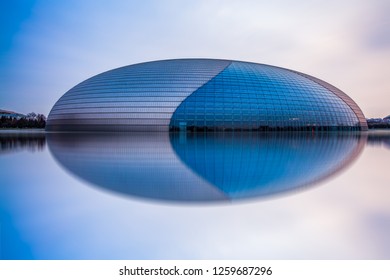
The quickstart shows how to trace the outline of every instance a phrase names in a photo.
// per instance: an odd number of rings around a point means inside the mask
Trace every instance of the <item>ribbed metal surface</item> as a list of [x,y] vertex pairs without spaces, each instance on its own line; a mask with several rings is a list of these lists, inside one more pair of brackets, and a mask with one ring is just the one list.
[[182,59],[180,60],[170,60],[151,62],[132,65],[112,70],[93,77],[77,85],[62,96],[54,106],[49,115],[47,125],[47,130],[52,131],[167,131],[172,114],[183,100],[194,91],[220,72],[228,65],[231,61],[203,59]]

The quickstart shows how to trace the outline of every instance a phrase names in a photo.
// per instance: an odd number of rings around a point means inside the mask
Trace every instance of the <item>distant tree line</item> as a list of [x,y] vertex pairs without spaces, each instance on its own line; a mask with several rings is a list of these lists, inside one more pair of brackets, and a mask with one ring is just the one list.
[[390,128],[390,123],[368,123],[368,127],[369,129],[376,128]]
[[0,128],[45,128],[46,122],[46,117],[42,114],[37,114],[33,112],[28,114],[24,117],[19,118],[13,117],[2,116],[0,120]]
[[390,128],[390,118],[388,117],[387,117],[383,119],[381,118],[377,118],[367,119],[368,128],[372,129],[379,128]]

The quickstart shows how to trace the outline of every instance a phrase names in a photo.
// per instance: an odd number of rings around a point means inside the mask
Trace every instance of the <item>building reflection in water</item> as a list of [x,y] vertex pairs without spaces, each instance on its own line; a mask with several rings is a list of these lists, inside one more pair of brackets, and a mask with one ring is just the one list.
[[44,131],[40,132],[27,131],[25,132],[12,131],[6,132],[8,131],[4,131],[0,133],[0,155],[5,154],[26,150],[33,152],[38,151],[44,151],[46,144],[46,139]]
[[187,141],[183,144],[179,137],[172,137],[172,144],[175,151],[186,165],[219,189],[230,198],[244,198],[274,194],[299,189],[316,183],[331,176],[342,169],[355,160],[364,146],[364,142],[360,134],[320,134],[314,135],[306,133],[268,133],[260,135],[243,134],[208,137],[193,135],[187,136]]
[[388,149],[390,149],[390,129],[379,129],[377,130],[371,130],[369,134],[368,133],[367,143],[371,146],[382,147],[382,146]]
[[357,158],[365,144],[368,134],[352,133],[332,133],[322,134],[300,133],[246,133],[200,134],[175,133],[129,134],[51,133],[47,135],[49,149],[58,162],[72,174],[94,185],[120,194],[152,199],[175,201],[222,201],[246,198],[260,197],[303,189],[330,177],[342,170]]

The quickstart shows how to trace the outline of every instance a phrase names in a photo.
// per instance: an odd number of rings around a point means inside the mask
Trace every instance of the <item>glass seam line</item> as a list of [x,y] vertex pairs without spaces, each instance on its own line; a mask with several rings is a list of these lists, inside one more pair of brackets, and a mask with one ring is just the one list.
[[225,60],[229,62],[228,63],[226,66],[213,76],[212,76],[205,82],[192,92],[179,103],[176,108],[172,113],[168,127],[168,129],[171,125],[172,119],[174,116],[178,108],[192,95],[207,84],[211,81],[216,77],[219,75],[231,65],[233,61],[229,60]]

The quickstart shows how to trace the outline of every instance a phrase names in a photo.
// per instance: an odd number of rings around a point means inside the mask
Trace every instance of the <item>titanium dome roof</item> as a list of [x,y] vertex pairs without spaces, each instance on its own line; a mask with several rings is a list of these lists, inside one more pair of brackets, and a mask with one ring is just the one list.
[[363,113],[354,101],[340,90],[323,81],[305,74],[283,68],[261,64],[228,60],[206,59],[176,59],[142,63],[114,69],[92,77],[77,85],[64,94],[56,103],[49,114],[46,129],[50,131],[157,131],[180,130],[332,130],[367,130],[367,124]]

